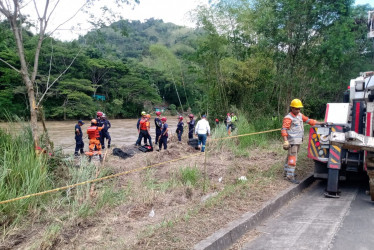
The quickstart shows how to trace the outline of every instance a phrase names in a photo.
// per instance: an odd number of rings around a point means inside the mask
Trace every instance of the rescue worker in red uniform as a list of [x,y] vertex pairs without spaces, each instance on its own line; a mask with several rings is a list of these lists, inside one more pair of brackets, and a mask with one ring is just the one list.
[[[91,125],[87,130],[88,137],[89,141],[89,152],[87,152],[85,153],[89,156],[89,160],[91,160],[92,156],[96,154],[98,154],[100,159],[100,161],[102,161],[102,157],[101,154],[102,154],[101,150],[100,135],[100,131],[104,128],[97,125],[97,121],[96,119],[92,119],[91,121]],[[96,152],[95,150],[96,147]]]
[[312,126],[317,125],[321,125],[325,123],[314,120],[309,118],[300,113],[300,109],[303,108],[302,102],[298,99],[293,99],[290,105],[291,112],[284,117],[281,131],[281,135],[284,139],[283,148],[284,150],[288,150],[288,153],[284,167],[284,173],[286,178],[291,182],[297,184],[300,182],[295,179],[295,174],[297,158],[298,153],[301,145],[303,141],[304,133],[304,122],[305,122]]

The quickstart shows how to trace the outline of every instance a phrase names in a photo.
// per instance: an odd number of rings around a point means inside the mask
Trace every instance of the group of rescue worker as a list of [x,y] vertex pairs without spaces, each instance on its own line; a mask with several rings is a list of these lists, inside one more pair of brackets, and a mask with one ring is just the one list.
[[[201,120],[196,124],[193,114],[188,114],[189,121],[187,121],[188,127],[188,138],[193,139],[194,131],[197,136],[199,149],[201,145],[201,151],[204,152],[205,148],[206,140],[206,136],[210,134],[210,127],[205,115],[203,115]],[[157,152],[163,149],[166,150],[167,148],[167,144],[169,133],[169,128],[166,117],[161,117],[161,112],[157,110],[156,115],[154,120],[155,128],[155,135],[156,133],[155,143],[158,147]],[[139,136],[134,146],[141,146],[141,142],[143,138],[144,144],[148,146],[147,141],[149,142],[150,150],[154,150],[153,149],[152,139],[150,133],[150,122],[151,116],[144,111],[141,111],[141,117],[137,123],[137,127]],[[181,142],[184,128],[183,116],[178,116],[178,120],[176,132],[179,142]],[[204,120],[207,123],[200,122]]]
[[[325,124],[309,118],[303,115],[300,111],[303,105],[300,99],[293,99],[290,105],[290,111],[283,119],[281,134],[283,141],[283,149],[288,151],[286,160],[284,166],[284,177],[292,183],[298,184],[299,182],[295,177],[295,173],[298,153],[304,137],[304,122],[312,126]],[[89,150],[86,154],[91,157],[96,150],[101,160],[101,149],[105,149],[105,139],[107,139],[108,148],[110,148],[111,142],[111,138],[108,130],[111,126],[104,113],[98,110],[96,119],[91,119],[91,125],[87,130],[89,142]],[[202,115],[202,119],[196,123],[193,114],[189,114],[187,123],[188,127],[188,138],[193,139],[195,134],[198,139],[198,146],[204,153],[207,138],[210,134],[210,127],[205,115]],[[159,152],[162,148],[167,149],[167,145],[169,133],[169,128],[166,117],[161,117],[161,112],[157,110],[156,115],[154,120],[156,136],[155,141]],[[143,111],[140,118],[137,123],[137,127],[139,136],[134,146],[140,146],[143,138],[145,146],[149,141],[149,147],[153,150],[152,139],[150,133],[150,122],[151,116]],[[76,139],[75,155],[77,156],[79,152],[84,155],[84,145],[81,127],[84,123],[81,119],[75,126],[75,141]],[[229,135],[234,128],[237,118],[234,113],[227,113],[225,124]],[[178,122],[176,132],[179,143],[182,139],[182,135],[184,131],[184,127],[183,116],[178,116]]]
[[96,118],[91,120],[91,126],[87,128],[87,133],[89,141],[89,152],[84,153],[84,147],[83,136],[82,132],[81,127],[85,123],[80,119],[75,126],[75,138],[76,144],[74,156],[78,156],[79,154],[86,154],[90,157],[92,157],[95,151],[99,156],[102,160],[101,154],[101,150],[105,148],[105,138],[107,141],[107,145],[109,149],[111,146],[111,138],[109,132],[110,127],[111,129],[111,124],[104,113],[98,110]]

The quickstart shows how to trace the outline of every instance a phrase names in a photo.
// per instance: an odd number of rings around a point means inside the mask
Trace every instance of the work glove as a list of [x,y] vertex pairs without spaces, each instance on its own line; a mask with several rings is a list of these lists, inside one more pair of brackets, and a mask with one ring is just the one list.
[[288,150],[290,147],[290,145],[288,141],[284,141],[283,145],[283,149],[286,150]]

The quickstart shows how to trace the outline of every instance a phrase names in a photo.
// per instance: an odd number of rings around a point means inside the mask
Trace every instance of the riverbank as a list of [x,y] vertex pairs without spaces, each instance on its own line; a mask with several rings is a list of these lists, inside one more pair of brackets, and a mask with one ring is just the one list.
[[[74,131],[74,127],[78,121],[46,121],[46,125],[50,138],[54,143],[55,150],[62,149],[62,152],[66,154],[70,154],[74,153],[75,146]],[[136,130],[137,119],[114,119],[110,121],[112,126],[109,131],[112,139],[112,146],[117,147],[134,145],[138,137],[137,128]],[[13,131],[18,131],[23,127],[22,123],[0,123],[0,128]],[[177,125],[177,116],[171,116],[167,118],[171,135],[175,132]],[[85,131],[90,125],[90,121],[84,120],[85,124],[82,126],[82,130],[85,136],[84,135],[85,150],[88,151],[88,140]],[[153,118],[151,118],[151,135],[153,140],[155,137],[155,126],[153,122]],[[40,122],[39,127],[40,132],[42,132],[43,125]]]
[[[267,201],[292,184],[282,178],[282,167],[286,153],[281,148],[281,142],[275,139],[265,140],[259,145],[242,148],[239,139],[230,139],[208,145],[207,158],[201,155],[123,176],[115,180],[96,185],[95,192],[108,192],[108,201],[98,200],[90,196],[90,186],[86,187],[89,202],[82,202],[75,208],[83,211],[74,217],[67,217],[66,212],[59,210],[57,206],[46,206],[47,214],[41,214],[15,230],[6,235],[3,246],[12,248],[77,249],[90,248],[94,249],[111,248],[139,249],[152,248],[162,249],[169,248],[185,249],[189,248],[244,212],[257,210]],[[177,142],[175,137],[171,138],[168,151],[140,153],[131,158],[123,160],[109,154],[100,175],[107,175],[111,173],[117,173],[174,159],[196,153],[194,149],[186,145],[186,132],[182,143]],[[306,144],[300,156],[297,173],[300,179],[312,170],[312,162],[306,158]],[[97,209],[103,201],[111,205]],[[242,181],[237,179],[243,175],[248,180]],[[206,165],[207,178],[205,179],[205,169]]]

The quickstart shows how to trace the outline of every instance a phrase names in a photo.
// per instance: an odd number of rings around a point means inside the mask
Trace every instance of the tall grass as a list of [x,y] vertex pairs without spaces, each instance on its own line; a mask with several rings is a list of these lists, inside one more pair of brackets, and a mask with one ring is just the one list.
[[[13,134],[8,133],[0,128],[0,200],[6,200],[17,197],[46,190],[52,186],[48,172],[48,168],[46,164],[47,160],[44,155],[36,155],[33,142],[31,130],[29,127],[24,127],[19,133]],[[1,225],[6,225],[15,220],[25,213],[35,208],[43,200],[48,199],[47,195],[25,199],[15,202],[0,205],[0,211],[1,215],[0,222]]]
[[[235,152],[240,155],[244,155],[248,154],[247,148],[253,146],[266,147],[270,141],[280,139],[280,132],[278,131],[273,132],[255,135],[244,136],[231,139],[227,139],[219,140],[212,144],[220,148],[226,147],[232,149],[235,154]],[[281,127],[281,123],[279,119],[275,119],[270,117],[263,117],[251,120],[243,114],[239,112],[238,116],[238,120],[235,125],[237,127],[232,131],[231,136],[241,135],[269,130],[276,129]],[[223,138],[228,137],[228,133],[226,128],[224,124],[222,123],[214,129],[212,138]]]

